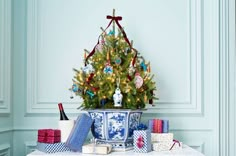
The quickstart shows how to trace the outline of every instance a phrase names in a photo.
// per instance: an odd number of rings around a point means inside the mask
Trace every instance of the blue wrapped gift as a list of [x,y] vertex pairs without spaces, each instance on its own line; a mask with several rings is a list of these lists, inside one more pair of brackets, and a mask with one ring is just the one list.
[[47,153],[54,153],[58,152],[71,151],[71,149],[67,147],[66,147],[65,143],[59,142],[61,143],[43,143],[37,142],[37,146],[36,148],[40,151]]
[[68,146],[71,150],[75,151],[82,152],[82,147],[90,130],[91,126],[93,122],[93,119],[86,114],[82,114],[82,115],[78,117],[72,130],[66,142],[66,146]]
[[134,141],[134,152],[142,153],[146,153],[151,151],[152,150],[151,143],[151,134],[150,130],[134,130],[134,135],[133,133]]

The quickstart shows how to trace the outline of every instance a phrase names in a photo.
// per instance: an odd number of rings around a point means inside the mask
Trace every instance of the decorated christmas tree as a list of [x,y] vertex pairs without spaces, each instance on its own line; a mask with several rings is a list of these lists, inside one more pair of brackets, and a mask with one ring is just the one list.
[[[129,41],[123,28],[119,22],[123,18],[119,16],[115,16],[115,12],[113,9],[113,16],[106,16],[110,21],[108,25],[105,29],[101,28],[102,32],[98,39],[97,43],[91,52],[85,49],[84,56],[84,66],[80,69],[74,69],[75,73],[71,90],[75,95],[82,97],[83,101],[81,107],[86,109],[107,108],[130,109],[138,109],[145,108],[146,103],[153,104],[153,99],[157,99],[154,94],[154,90],[156,90],[156,86],[153,80],[153,75],[150,70],[150,62],[146,62],[144,58],[140,54],[133,46],[133,43]],[[108,29],[112,23],[112,29],[108,30]]]

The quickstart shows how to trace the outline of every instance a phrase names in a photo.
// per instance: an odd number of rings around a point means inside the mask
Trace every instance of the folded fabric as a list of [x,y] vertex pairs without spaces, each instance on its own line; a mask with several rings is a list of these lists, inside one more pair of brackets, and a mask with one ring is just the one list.
[[71,149],[66,146],[65,143],[60,143],[62,142],[58,143],[50,144],[52,143],[48,144],[50,143],[39,143],[38,141],[37,146],[36,148],[40,151],[47,153],[54,153],[58,152],[71,151]]
[[82,147],[82,153],[91,154],[101,154],[105,155],[103,154],[108,154],[110,153],[112,149],[112,145],[108,144],[96,144],[93,143],[85,145]]
[[82,147],[90,130],[91,126],[93,122],[92,118],[90,117],[86,114],[82,114],[82,115],[78,117],[72,130],[66,142],[66,146],[73,150],[73,151],[77,151],[82,152]]

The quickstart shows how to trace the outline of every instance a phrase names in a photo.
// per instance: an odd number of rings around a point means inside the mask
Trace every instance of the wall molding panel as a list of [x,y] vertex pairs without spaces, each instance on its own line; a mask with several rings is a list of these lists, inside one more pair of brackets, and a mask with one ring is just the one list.
[[[204,101],[202,96],[203,92],[203,69],[202,65],[203,51],[202,39],[203,37],[203,19],[203,6],[202,1],[195,0],[193,1],[188,1],[188,33],[189,43],[186,43],[190,58],[189,59],[189,73],[188,77],[189,85],[189,91],[190,93],[187,101],[163,101],[157,102],[157,106],[148,108],[147,113],[179,114],[183,113],[191,115],[202,115],[202,105],[204,105]],[[40,53],[39,48],[39,44],[41,39],[42,39],[39,35],[39,23],[40,9],[38,0],[28,0],[27,3],[27,104],[26,115],[29,114],[54,113],[57,112],[51,104],[57,102],[49,101],[38,101],[38,90],[37,86],[38,82],[38,69],[39,64],[37,54]],[[78,102],[73,103],[73,102],[66,101],[62,103],[67,103],[69,113],[73,113],[78,111],[74,111],[78,104]]]
[[220,45],[220,106],[220,146],[220,156],[236,155],[235,148],[235,109],[235,85],[236,81],[235,77],[235,68],[236,70],[235,63],[235,7],[235,1],[231,0],[220,0],[219,2],[220,4],[219,25],[220,41],[219,39]]
[[24,143],[25,145],[25,155],[27,155],[29,153],[34,152],[32,151],[36,150],[36,146],[37,146],[35,141],[28,141]]
[[5,114],[9,114],[10,112],[10,85],[11,76],[10,72],[11,66],[10,62],[11,52],[11,1],[7,0],[0,0],[1,5],[0,6],[0,21],[1,19],[0,25],[0,52],[0,113]]
[[202,29],[203,23],[202,19],[203,17],[203,8],[202,1],[195,0],[193,1],[188,1],[189,5],[188,12],[188,28],[189,34],[188,38],[189,42],[187,46],[188,46],[189,54],[190,58],[189,59],[189,83],[190,81],[189,87],[190,97],[188,97],[188,101],[180,101],[176,102],[166,101],[160,101],[162,100],[154,102],[157,104],[157,108],[149,108],[150,112],[154,112],[164,114],[171,114],[175,113],[180,114],[185,113],[187,114],[202,115],[202,106],[204,103],[202,98],[203,86],[202,80],[203,72],[202,68],[203,52],[202,42],[203,32],[203,27]]
[[10,151],[11,147],[10,144],[0,144],[0,156],[10,156]]

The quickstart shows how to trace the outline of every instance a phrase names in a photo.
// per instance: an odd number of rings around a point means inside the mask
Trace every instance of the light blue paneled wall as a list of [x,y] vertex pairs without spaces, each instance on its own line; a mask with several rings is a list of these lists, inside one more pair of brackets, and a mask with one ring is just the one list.
[[13,117],[11,95],[11,1],[4,0],[0,0],[0,54],[0,155],[5,155],[9,156],[12,152],[13,146],[12,142],[13,126]]
[[75,119],[81,111],[76,109],[81,101],[79,98],[71,99],[68,89],[71,85],[71,80],[74,74],[71,68],[78,68],[82,66],[83,49],[91,50],[95,44],[98,36],[101,32],[100,27],[105,28],[109,21],[104,17],[112,13],[112,9],[116,8],[116,14],[123,17],[121,23],[124,27],[129,39],[134,41],[134,46],[146,60],[151,62],[151,70],[155,75],[158,90],[157,94],[160,100],[155,102],[156,107],[149,107],[142,117],[143,123],[152,117],[170,119],[170,130],[174,133],[175,138],[209,156],[225,155],[234,155],[235,126],[234,122],[236,109],[234,105],[235,87],[235,44],[231,41],[235,41],[235,14],[235,2],[231,0],[200,0],[156,1],[152,0],[146,1],[111,1],[103,0],[99,1],[63,0],[11,0],[0,0],[0,127],[0,155],[9,155],[12,151],[14,156],[25,155],[35,149],[38,128],[56,128],[59,117],[57,106],[57,102],[63,102],[65,110],[70,118]]

